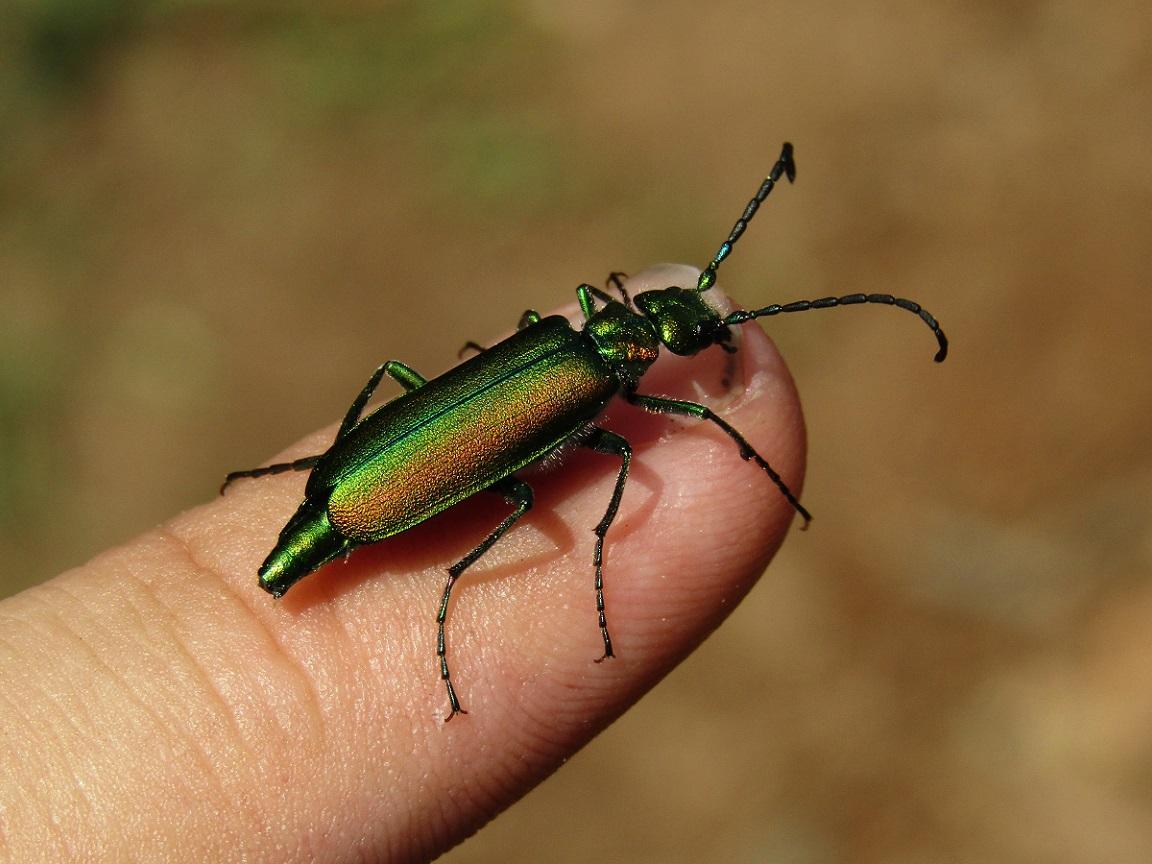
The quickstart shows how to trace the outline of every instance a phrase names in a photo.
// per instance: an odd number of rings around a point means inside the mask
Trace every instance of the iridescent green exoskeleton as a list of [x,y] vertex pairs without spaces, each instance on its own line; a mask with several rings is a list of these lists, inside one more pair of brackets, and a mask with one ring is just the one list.
[[[938,338],[937,363],[947,356],[947,340],[934,318],[916,303],[887,295],[853,294],[719,315],[701,296],[714,285],[719,267],[781,177],[796,178],[792,147],[787,142],[774,166],[692,289],[677,287],[648,291],[629,299],[616,273],[608,279],[621,298],[584,283],[576,291],[585,324],[577,331],[565,317],[524,312],[516,333],[431,381],[399,362],[389,361],[377,369],[349,409],[330,448],[323,454],[227,475],[225,485],[240,477],[257,477],[293,470],[311,469],[302,503],[280,533],[278,542],[259,570],[259,586],[279,598],[298,580],[352,549],[399,534],[483,490],[500,494],[515,508],[482,542],[449,569],[437,615],[437,654],[451,709],[450,718],[463,710],[452,683],[446,656],[445,625],[451,593],[457,578],[484,554],[533,506],[533,490],[515,473],[571,443],[619,458],[621,466],[605,514],[595,528],[593,557],[595,600],[605,659],[614,656],[603,601],[603,542],[618,510],[629,471],[632,450],[624,438],[593,423],[614,395],[653,412],[691,416],[717,424],[734,442],[742,458],[760,467],[807,524],[811,517],[779,475],[740,433],[702,404],[638,393],[640,381],[664,347],[678,355],[694,355],[715,344],[730,352],[731,326],[777,314],[864,303],[892,304],[920,316]],[[362,419],[363,409],[385,374],[407,391]]]

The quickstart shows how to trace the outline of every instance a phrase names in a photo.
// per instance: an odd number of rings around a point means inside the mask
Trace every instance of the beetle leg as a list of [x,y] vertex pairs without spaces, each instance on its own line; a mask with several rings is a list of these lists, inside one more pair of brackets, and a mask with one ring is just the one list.
[[337,442],[344,437],[358,422],[365,406],[379,384],[384,374],[388,374],[407,391],[415,390],[428,382],[424,377],[400,361],[388,361],[377,368],[348,410],[336,435]]
[[[337,441],[344,437],[358,421],[365,405],[375,390],[384,374],[388,374],[408,391],[415,390],[426,383],[426,379],[404,364],[397,361],[388,361],[377,368],[346,414],[336,435]],[[317,454],[292,461],[228,473],[220,489],[221,495],[234,480],[244,478],[254,478],[294,471],[312,469],[324,454]]]
[[596,426],[589,435],[581,441],[581,445],[600,453],[619,456],[622,462],[608,507],[603,517],[594,529],[597,538],[594,553],[595,583],[596,602],[599,624],[604,646],[604,654],[595,662],[599,662],[614,656],[612,644],[607,626],[603,594],[602,566],[604,538],[618,511],[629,470],[632,452],[629,443],[619,435]]
[[619,300],[606,291],[586,283],[581,284],[577,289],[578,299],[585,318],[589,318],[596,312],[593,298],[605,304],[620,303],[630,309],[634,309],[630,296],[623,286],[623,280],[627,279],[627,273],[612,271],[605,281],[605,288],[615,288],[620,294]]
[[623,282],[628,279],[628,274],[617,271],[613,271],[608,276],[605,283],[605,288],[613,287],[618,291],[621,296],[623,304],[627,307],[634,308],[630,298],[627,292],[623,286]]
[[690,416],[709,421],[717,425],[738,445],[741,458],[747,461],[751,460],[764,470],[783,495],[804,521],[802,528],[806,528],[812,517],[784,482],[780,476],[737,430],[705,406],[694,402],[633,393],[625,394],[625,398],[633,404],[657,413],[676,414]]
[[474,341],[469,340],[460,349],[457,354],[458,359],[462,359],[467,351],[473,351],[477,354],[480,354],[487,350],[485,347]]
[[[517,331],[522,330],[540,321],[542,317],[536,310],[528,309],[521,316],[517,325]],[[468,340],[457,353],[458,358],[462,358],[466,352],[471,351],[481,354],[485,352],[487,348],[474,341]]]
[[383,365],[386,373],[409,392],[418,389],[427,383],[427,379],[406,365],[398,361],[389,361]]
[[[621,302],[614,297],[599,288],[583,282],[577,289],[578,301],[585,319],[590,319],[596,312],[595,301],[598,300],[605,304]],[[607,284],[616,284],[627,306],[630,302],[617,277],[624,274],[613,273],[608,277]]]
[[462,573],[490,549],[533,505],[533,492],[527,484],[514,477],[508,477],[492,486],[491,490],[499,493],[508,501],[516,506],[516,510],[507,517],[477,546],[458,562],[448,569],[448,575],[436,619],[438,627],[437,646],[441,678],[445,683],[450,704],[451,712],[446,721],[458,714],[467,712],[462,708],[452,683],[446,657],[446,641],[445,634],[447,614],[452,590],[456,581]]
[[583,283],[577,287],[577,296],[581,311],[585,319],[591,319],[596,312],[594,299],[595,295],[604,295],[600,289],[586,283]]
[[292,471],[311,469],[319,460],[323,454],[312,455],[289,462],[272,464],[253,469],[234,471],[227,474],[225,480],[219,489],[222,496],[226,489],[233,481],[243,478],[255,478]]

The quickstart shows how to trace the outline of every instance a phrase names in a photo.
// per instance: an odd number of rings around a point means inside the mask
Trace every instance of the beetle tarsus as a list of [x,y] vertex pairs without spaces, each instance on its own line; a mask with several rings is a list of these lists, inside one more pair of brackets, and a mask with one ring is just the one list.
[[605,288],[611,287],[616,289],[621,296],[621,300],[626,307],[634,308],[629,295],[624,287],[624,283],[629,278],[627,273],[619,271],[612,271],[605,281]]
[[469,712],[462,707],[451,682],[448,678],[444,678],[450,705],[450,712],[448,716],[444,718],[444,723],[448,723],[456,716],[460,714],[468,714]]

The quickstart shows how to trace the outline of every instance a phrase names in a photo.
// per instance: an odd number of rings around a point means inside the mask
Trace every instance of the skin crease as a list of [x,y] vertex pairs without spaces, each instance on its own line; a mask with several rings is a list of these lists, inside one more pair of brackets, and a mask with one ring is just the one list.
[[[424,861],[461,841],[540,781],[649,689],[713,630],[754,583],[785,536],[793,512],[773,485],[715,426],[692,419],[654,416],[613,402],[603,423],[631,440],[635,456],[621,511],[605,542],[605,601],[617,657],[602,663],[593,592],[593,527],[604,513],[620,461],[574,447],[558,462],[521,473],[536,491],[536,508],[459,581],[449,617],[448,647],[454,680],[467,713],[446,724],[447,700],[436,670],[434,617],[446,568],[470,549],[509,509],[496,495],[481,495],[401,536],[362,549],[303,580],[278,602],[256,587],[255,571],[302,496],[306,472],[237,482],[221,497],[0,606],[0,859],[16,861],[107,860]],[[700,399],[741,430],[798,493],[802,484],[805,436],[797,396],[784,363],[756,324],[747,324],[734,359],[714,348],[695,358],[662,358],[641,384],[640,392]],[[695,283],[695,269],[663,266],[640,273],[627,284],[630,292]],[[335,425],[276,456],[275,461],[323,451]]]

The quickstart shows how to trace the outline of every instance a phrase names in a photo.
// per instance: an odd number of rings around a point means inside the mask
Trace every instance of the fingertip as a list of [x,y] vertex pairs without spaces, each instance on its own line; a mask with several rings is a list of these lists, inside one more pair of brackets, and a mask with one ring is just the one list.
[[[656,638],[669,640],[668,651],[686,654],[724,618],[753,586],[785,538],[798,512],[765,471],[752,459],[742,458],[740,445],[716,424],[691,418],[660,418],[656,420],[674,427],[637,456],[646,467],[661,477],[664,502],[655,508],[644,540],[654,559],[636,566],[629,580],[629,601],[651,608],[653,619],[680,621],[680,627],[654,626]],[[738,354],[739,378],[721,398],[700,397],[715,413],[750,444],[798,499],[804,482],[805,430],[796,389],[784,361],[759,327],[750,329]],[[650,575],[652,582],[645,587],[635,573]]]
[[[701,418],[648,413],[627,407],[615,410],[604,423],[633,442],[635,454],[624,502],[605,544],[604,583],[605,603],[618,658],[611,675],[593,679],[581,674],[581,687],[600,690],[606,704],[628,704],[695,648],[718,625],[753,586],[784,539],[797,511],[757,461],[743,458],[741,444],[717,424]],[[740,327],[738,352],[731,356],[716,348],[688,358],[663,356],[641,383],[640,392],[695,401],[708,407],[753,447],[797,497],[802,486],[805,450],[804,425],[795,386],[783,358],[758,325]],[[698,271],[677,265],[663,265],[640,272],[627,283],[629,293],[694,283]],[[587,615],[570,622],[578,644],[586,644]],[[584,508],[583,520],[595,518],[595,504]],[[721,291],[712,289],[717,305],[728,304]]]

